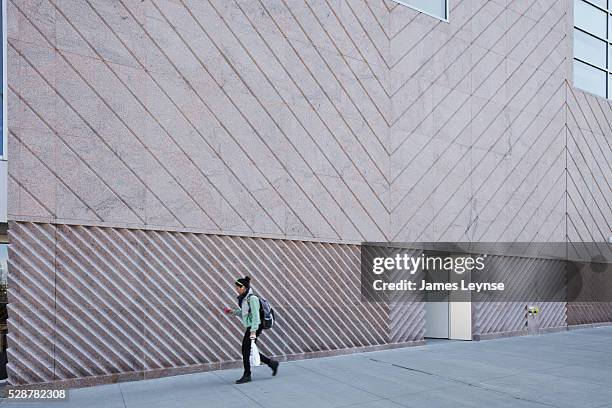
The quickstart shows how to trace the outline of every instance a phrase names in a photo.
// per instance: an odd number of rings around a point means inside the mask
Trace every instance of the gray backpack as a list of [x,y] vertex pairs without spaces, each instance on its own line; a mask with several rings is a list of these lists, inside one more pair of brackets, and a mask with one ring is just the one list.
[[[263,329],[269,329],[274,326],[275,318],[274,312],[270,304],[267,300],[260,296],[258,297],[260,304],[260,318]],[[251,295],[250,294],[249,299]],[[250,307],[249,310],[250,312]]]

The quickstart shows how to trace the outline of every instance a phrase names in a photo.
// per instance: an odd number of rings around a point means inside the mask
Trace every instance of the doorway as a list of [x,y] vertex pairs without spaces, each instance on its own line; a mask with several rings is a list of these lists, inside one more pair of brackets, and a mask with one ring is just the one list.
[[[447,291],[427,291],[425,294],[425,338],[437,339],[460,340],[472,340],[471,301],[466,301],[465,294],[461,294],[462,298],[461,301],[457,301],[459,294],[455,292]],[[461,278],[466,280],[466,276],[458,275],[452,271],[444,270],[438,271],[427,271],[429,282],[451,282],[460,283]]]
[[[446,339],[450,339],[450,318],[449,299],[450,293],[447,291],[426,291],[425,296],[425,338]],[[444,270],[440,271],[427,271],[429,282],[438,283],[443,283],[448,282],[449,276],[449,272]]]

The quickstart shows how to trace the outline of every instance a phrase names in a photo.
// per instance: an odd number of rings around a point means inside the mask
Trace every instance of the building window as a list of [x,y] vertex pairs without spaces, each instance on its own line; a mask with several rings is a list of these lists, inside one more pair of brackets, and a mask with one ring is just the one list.
[[416,10],[427,14],[445,21],[448,21],[448,0],[394,0],[397,2],[415,9]]
[[574,67],[573,79],[575,87],[605,98],[612,98],[612,14],[610,8],[612,4],[612,0],[574,0]]

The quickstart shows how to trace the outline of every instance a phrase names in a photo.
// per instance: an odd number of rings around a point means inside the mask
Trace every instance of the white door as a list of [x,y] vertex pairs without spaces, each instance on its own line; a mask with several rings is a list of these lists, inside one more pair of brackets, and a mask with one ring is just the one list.
[[426,314],[425,337],[432,338],[441,338],[448,339],[450,335],[449,330],[449,303],[441,301],[433,302],[435,301],[428,301],[425,306]]
[[[448,339],[450,335],[449,320],[449,293],[445,291],[434,291],[426,293],[425,316],[425,337],[434,338],[443,338]],[[429,271],[428,274],[433,274],[433,278],[430,278],[429,281],[442,282],[448,282],[448,271]]]
[[[426,292],[425,317],[426,321],[425,326],[425,337],[459,340],[472,340],[471,303],[468,295],[463,292],[456,297],[462,301],[453,301],[454,296],[452,292]],[[463,275],[458,275],[453,272],[441,271],[443,272],[435,271],[435,275],[432,280],[439,282],[458,282],[462,279],[469,283],[469,276]]]
[[[458,293],[451,293],[449,300],[449,327],[450,333],[449,338],[455,340],[472,340],[471,304],[471,300],[469,292],[464,292]],[[451,272],[451,281],[460,284],[460,280],[464,280],[466,284],[470,282],[469,274],[459,275]],[[460,299],[462,301],[454,301]]]

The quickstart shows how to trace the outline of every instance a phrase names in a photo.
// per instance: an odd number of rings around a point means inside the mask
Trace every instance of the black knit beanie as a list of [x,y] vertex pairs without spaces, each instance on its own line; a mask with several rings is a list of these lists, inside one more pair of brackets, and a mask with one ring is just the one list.
[[243,277],[245,278],[240,278],[235,281],[236,286],[249,288],[250,286],[250,277],[248,276]]

